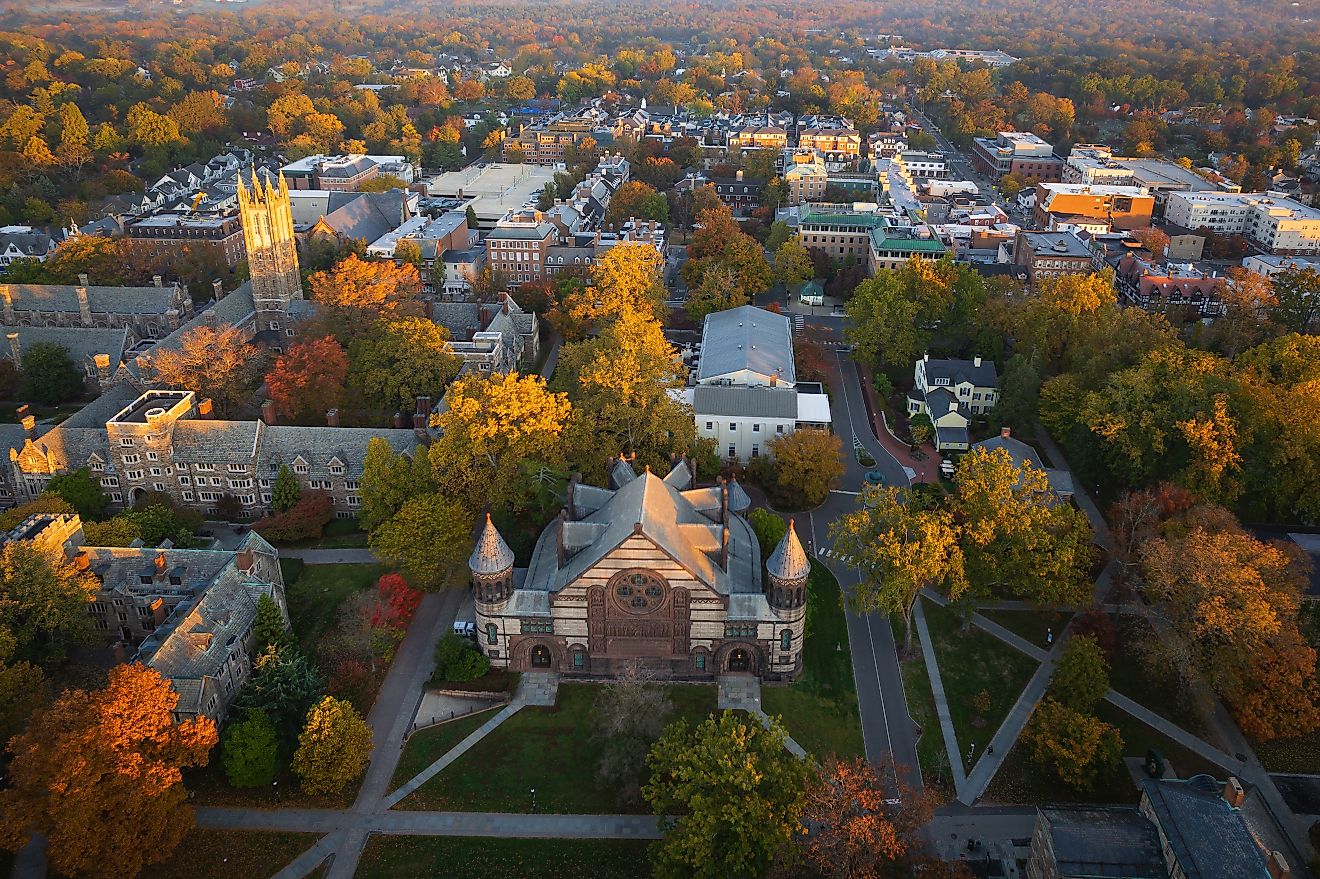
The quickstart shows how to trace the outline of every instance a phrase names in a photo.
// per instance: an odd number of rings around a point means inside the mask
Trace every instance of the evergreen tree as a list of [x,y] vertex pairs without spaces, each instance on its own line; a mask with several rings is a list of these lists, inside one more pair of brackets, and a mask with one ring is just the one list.
[[272,509],[276,512],[284,512],[295,506],[301,498],[301,487],[291,470],[285,465],[281,465],[275,481],[272,496]]
[[222,738],[222,764],[231,786],[241,788],[252,788],[270,785],[278,771],[278,734],[273,723],[264,711],[257,710],[248,713],[242,720],[231,722],[227,727]]
[[256,617],[254,625],[255,651],[259,654],[264,653],[268,647],[283,648],[292,646],[293,638],[278,604],[269,595],[262,595],[258,600]]

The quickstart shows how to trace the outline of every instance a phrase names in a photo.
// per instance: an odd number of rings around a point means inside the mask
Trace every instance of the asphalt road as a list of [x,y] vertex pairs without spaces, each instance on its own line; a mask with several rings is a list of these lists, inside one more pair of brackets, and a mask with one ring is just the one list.
[[[887,615],[858,614],[845,610],[867,760],[876,765],[891,763],[901,768],[904,783],[917,790],[923,789],[916,755],[916,728],[909,716],[892,632]],[[873,456],[888,485],[908,485],[908,479],[902,467],[875,439],[869,427],[855,364],[845,356],[836,355],[838,370],[832,383],[834,428],[848,452],[846,472],[839,489],[809,515],[809,539],[813,550],[838,578],[845,593],[861,581],[858,570],[827,554],[830,547],[829,524],[857,508],[857,493],[863,485],[865,469],[851,452],[855,438]]]

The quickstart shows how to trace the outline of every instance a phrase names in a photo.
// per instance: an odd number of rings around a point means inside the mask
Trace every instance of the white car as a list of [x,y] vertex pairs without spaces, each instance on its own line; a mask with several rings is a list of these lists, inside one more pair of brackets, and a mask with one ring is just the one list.
[[476,629],[475,622],[471,621],[455,621],[453,624],[453,630],[454,634],[464,637],[476,639]]

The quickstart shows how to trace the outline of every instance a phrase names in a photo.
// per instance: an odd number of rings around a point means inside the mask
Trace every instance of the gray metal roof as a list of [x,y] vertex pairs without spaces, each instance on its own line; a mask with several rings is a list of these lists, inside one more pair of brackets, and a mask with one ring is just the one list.
[[496,574],[511,569],[515,561],[513,553],[494,525],[488,512],[483,530],[469,559],[469,568],[474,574]]
[[1219,793],[1202,789],[1198,784],[1202,779],[1218,784],[1203,776],[1194,778],[1191,782],[1141,779],[1142,790],[1185,879],[1247,879],[1267,876],[1265,859],[1250,831],[1241,812],[1230,807]]
[[705,381],[744,370],[766,375],[777,375],[779,381],[791,384],[796,382],[793,357],[791,324],[788,317],[751,306],[743,306],[707,315],[704,322],[702,356],[697,381]]
[[[117,314],[164,315],[175,306],[176,290],[171,286],[91,286],[86,287],[90,310],[94,313]],[[10,284],[9,289],[15,309],[50,313],[78,313],[80,309],[76,285]]]
[[697,385],[693,389],[693,409],[697,416],[741,416],[796,419],[798,412],[798,396],[794,388],[756,386],[752,387],[711,385]]

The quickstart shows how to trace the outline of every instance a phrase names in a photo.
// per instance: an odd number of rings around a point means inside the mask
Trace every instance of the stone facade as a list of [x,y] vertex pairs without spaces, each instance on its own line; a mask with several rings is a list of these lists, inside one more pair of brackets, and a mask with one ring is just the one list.
[[167,287],[158,281],[154,286],[138,287],[91,286],[84,274],[76,285],[0,284],[0,322],[7,327],[55,327],[68,328],[127,329],[129,346],[141,341],[162,338],[182,326],[193,314],[193,304],[187,292],[175,284]]
[[257,332],[282,329],[288,314],[290,301],[303,299],[297,253],[297,246],[287,183],[281,174],[278,189],[267,179],[263,188],[254,172],[250,193],[239,177],[237,194],[251,280],[252,295],[257,315]]
[[757,538],[743,515],[751,502],[735,481],[696,489],[692,465],[682,460],[662,479],[648,471],[638,476],[627,460],[614,463],[609,490],[570,480],[566,506],[540,536],[527,571],[515,570],[513,554],[489,520],[470,559],[479,642],[494,666],[523,671],[546,669],[570,675],[608,676],[638,662],[664,678],[707,679],[723,673],[748,673],[771,679],[791,679],[800,672],[809,562],[793,527],[763,567]]

